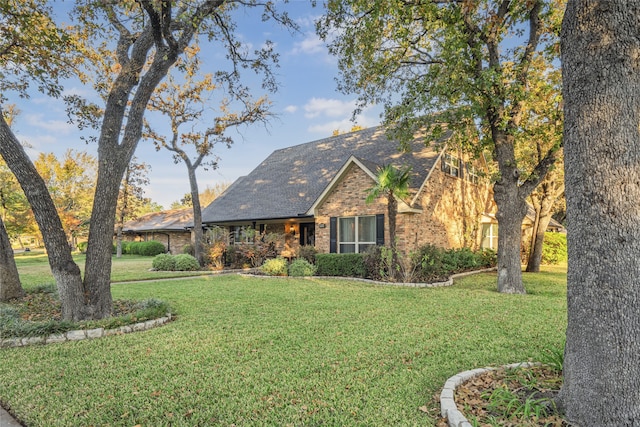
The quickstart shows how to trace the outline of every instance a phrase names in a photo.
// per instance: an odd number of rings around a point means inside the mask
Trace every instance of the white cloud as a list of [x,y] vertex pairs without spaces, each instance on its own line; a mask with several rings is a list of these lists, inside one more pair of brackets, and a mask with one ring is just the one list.
[[293,105],[289,105],[284,108],[284,110],[285,112],[290,113],[294,113],[298,110],[298,106]]
[[321,124],[313,125],[308,128],[309,133],[310,132],[326,135],[330,135],[337,130],[341,133],[350,132],[354,126],[360,126],[364,128],[375,126],[379,124],[378,120],[367,116],[364,114],[358,115],[355,122],[347,118],[340,120],[334,120]]
[[344,101],[335,99],[319,98],[315,98],[310,99],[304,107],[305,113],[305,117],[310,118],[314,118],[319,116],[334,117],[339,117],[351,114],[355,108],[355,101]]
[[314,55],[322,53],[326,54],[327,50],[323,41],[314,33],[308,32],[303,40],[294,43],[294,47],[291,53],[295,55],[299,54]]
[[74,125],[63,120],[47,120],[44,118],[44,114],[30,114],[24,116],[26,122],[29,127],[43,129],[52,134],[59,135],[68,135],[72,133],[78,129]]

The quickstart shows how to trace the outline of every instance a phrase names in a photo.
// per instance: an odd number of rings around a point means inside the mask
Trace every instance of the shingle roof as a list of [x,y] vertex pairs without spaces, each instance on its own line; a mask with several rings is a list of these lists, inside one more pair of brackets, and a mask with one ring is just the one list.
[[134,220],[126,222],[123,227],[123,232],[165,231],[184,231],[186,227],[193,226],[193,211],[190,207],[186,209],[178,209],[159,212],[155,212],[144,215]]
[[306,213],[347,160],[353,155],[374,172],[377,165],[390,164],[399,167],[412,166],[411,188],[414,192],[418,190],[436,161],[439,154],[432,147],[426,147],[422,138],[417,138],[412,144],[412,150],[408,153],[400,152],[398,143],[390,141],[386,136],[383,127],[376,127],[285,148],[275,151],[249,174],[233,183],[226,191],[203,210],[203,223],[220,223],[238,221],[248,221],[297,217]]

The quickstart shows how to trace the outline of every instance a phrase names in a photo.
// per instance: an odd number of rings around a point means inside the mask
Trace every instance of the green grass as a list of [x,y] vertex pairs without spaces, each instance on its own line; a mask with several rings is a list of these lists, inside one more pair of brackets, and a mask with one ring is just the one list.
[[527,296],[501,295],[495,291],[495,274],[468,276],[449,288],[421,289],[376,286],[342,280],[255,278],[232,275],[158,282],[112,284],[114,299],[160,298],[170,303],[179,315],[177,321],[150,331],[79,342],[0,350],[0,400],[28,426],[266,426],[270,425],[393,426],[434,425],[437,416],[418,410],[425,405],[435,410],[434,398],[448,377],[466,369],[531,360],[540,360],[548,349],[562,345],[566,323],[566,269],[553,267],[538,275],[525,274]]
[[[181,277],[199,275],[203,273],[191,271],[186,272],[164,271],[149,271],[152,266],[152,257],[133,255],[124,255],[120,258],[113,257],[111,278],[112,282],[143,280],[149,280],[163,278]],[[25,289],[32,288],[45,283],[55,283],[49,267],[48,258],[42,251],[38,252],[33,252],[27,253],[17,253],[15,257],[22,284]],[[74,259],[83,272],[86,258],[84,254],[74,255]]]

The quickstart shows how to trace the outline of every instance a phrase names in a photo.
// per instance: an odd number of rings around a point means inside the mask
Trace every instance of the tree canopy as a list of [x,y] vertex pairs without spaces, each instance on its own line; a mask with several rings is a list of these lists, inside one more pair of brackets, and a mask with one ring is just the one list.
[[[49,262],[59,290],[64,318],[74,320],[109,317],[111,313],[110,275],[112,243],[120,184],[142,135],[143,118],[153,92],[200,33],[220,53],[226,66],[219,66],[214,78],[234,93],[248,91],[242,80],[243,71],[254,72],[261,76],[264,88],[273,89],[277,88],[274,70],[278,57],[268,39],[255,50],[244,49],[235,32],[233,10],[241,8],[262,14],[263,20],[273,20],[289,28],[297,27],[286,14],[278,11],[271,2],[219,0],[206,0],[176,3],[169,1],[151,1],[95,2],[88,0],[77,0],[74,25],[69,29],[80,42],[71,58],[81,58],[93,85],[103,102],[99,107],[77,96],[69,97],[70,110],[79,126],[94,126],[97,131],[98,171],[88,239],[86,270],[83,278],[71,256],[55,206],[42,179],[4,120],[0,124],[0,153],[22,186],[38,221],[49,255]],[[44,54],[40,56],[31,53],[12,57],[22,59],[24,67],[49,59]],[[59,69],[53,68],[43,73],[54,84]],[[44,2],[36,4],[48,18]],[[34,7],[26,12],[32,16],[40,12]],[[22,28],[26,21],[15,21],[15,28]],[[12,8],[2,11],[10,16]],[[51,61],[52,67],[57,64],[55,57]],[[69,48],[61,43],[54,46]]]
[[498,289],[502,292],[523,292],[520,262],[520,226],[526,212],[526,198],[537,185],[557,156],[558,145],[549,148],[541,161],[528,170],[518,163],[515,153],[516,145],[527,142],[520,137],[526,124],[522,119],[531,103],[533,85],[550,85],[546,71],[558,57],[558,35],[564,0],[533,1],[485,0],[476,1],[328,0],[326,15],[318,21],[317,30],[338,60],[341,73],[338,88],[344,92],[358,94],[358,111],[371,103],[384,105],[384,122],[392,136],[404,144],[419,131],[426,132],[429,140],[435,141],[448,130],[454,131],[447,143],[477,154],[487,149],[497,165],[494,188],[499,226],[498,261]]

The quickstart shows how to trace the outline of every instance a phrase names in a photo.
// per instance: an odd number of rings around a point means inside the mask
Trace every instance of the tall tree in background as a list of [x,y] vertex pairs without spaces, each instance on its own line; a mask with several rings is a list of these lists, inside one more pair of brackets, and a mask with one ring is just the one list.
[[568,248],[567,306],[568,320],[563,372],[564,380],[560,395],[568,420],[576,425],[606,427],[640,425],[640,365],[637,358],[640,353],[640,289],[638,278],[640,267],[640,104],[640,13],[640,0],[608,2],[585,0],[569,0],[562,27],[562,57],[564,112],[564,150],[567,212]]
[[37,171],[45,182],[49,193],[56,207],[57,212],[67,237],[68,243],[73,250],[77,245],[79,237],[86,237],[93,201],[93,195],[96,179],[97,160],[91,154],[68,149],[60,160],[52,153],[41,153],[34,162]]
[[[516,156],[519,164],[526,171],[534,170],[535,166],[543,161],[550,150],[562,145],[563,118],[562,113],[561,78],[561,71],[546,63],[536,63],[530,73],[542,73],[546,78],[537,78],[526,88],[529,94],[524,102],[522,117],[522,125],[517,134],[517,140],[526,142],[517,145]],[[564,182],[562,148],[557,151],[557,160],[547,173],[536,189],[530,193],[528,200],[535,212],[534,221],[531,238],[529,242],[526,272],[539,272],[542,259],[542,252],[545,233],[551,220],[554,208],[564,193]]]
[[547,174],[545,178],[531,194],[529,200],[535,211],[535,216],[532,234],[527,261],[526,272],[539,272],[542,261],[544,239],[545,233],[552,219],[554,208],[561,199],[564,194],[564,182],[563,163],[560,158],[554,166]]
[[207,206],[223,193],[230,186],[230,182],[221,182],[215,184],[212,186],[207,185],[205,189],[200,193],[200,201],[203,208]]
[[149,184],[148,173],[150,166],[143,162],[139,163],[135,157],[134,157],[126,168],[125,174],[120,187],[116,212],[116,257],[120,258],[122,255],[122,236],[124,224],[127,221],[133,219],[143,213],[139,210],[144,203],[144,187]]
[[[234,34],[235,26],[231,12],[238,7],[261,9],[264,20],[273,19],[287,27],[296,27],[285,14],[279,14],[270,2],[262,3],[252,0],[241,2],[218,0],[202,0],[175,5],[170,1],[141,1],[106,2],[78,1],[78,31],[83,38],[83,58],[90,57],[94,66],[95,86],[105,101],[98,135],[98,174],[90,227],[84,280],[73,259],[54,205],[43,182],[26,153],[3,120],[0,124],[0,153],[19,181],[32,207],[47,246],[51,268],[60,294],[63,318],[71,320],[96,319],[110,316],[112,303],[110,282],[112,242],[120,183],[142,135],[143,116],[154,90],[199,32],[205,33],[211,43],[218,43],[226,53],[231,65],[226,72],[220,72],[215,76],[236,91],[246,90],[240,81],[241,69],[250,69],[262,75],[265,88],[276,90],[272,68],[278,59],[268,41],[253,53],[241,48]],[[32,49],[28,40],[19,55],[11,56],[38,71],[36,65],[46,61],[51,54]],[[96,109],[76,98],[74,104],[81,119]],[[51,75],[61,68],[44,69],[44,75]],[[16,28],[23,29],[24,22],[17,22]],[[11,7],[2,13],[13,13]],[[69,45],[65,39],[60,44]],[[49,16],[44,9],[43,16]]]
[[[194,256],[202,267],[205,263],[204,242],[204,235],[202,227],[202,209],[196,172],[201,166],[205,171],[209,168],[217,169],[220,156],[214,155],[215,145],[223,144],[230,147],[234,139],[224,134],[228,128],[267,120],[269,104],[264,97],[254,101],[248,91],[233,90],[221,101],[212,127],[203,128],[197,124],[210,121],[202,119],[206,116],[211,95],[217,88],[212,74],[199,75],[200,63],[196,55],[199,52],[195,48],[188,51],[186,57],[179,65],[185,72],[184,81],[180,83],[170,74],[150,100],[150,110],[159,112],[169,118],[171,132],[169,139],[148,126],[145,136],[153,141],[158,149],[163,148],[171,152],[175,163],[183,162],[186,166],[190,187],[190,200],[193,212],[193,240]],[[188,132],[182,132],[180,128],[186,125],[191,126]],[[230,111],[234,104],[242,109],[238,112]]]
[[419,130],[426,129],[432,140],[437,140],[447,129],[454,130],[450,145],[459,144],[476,153],[488,149],[499,168],[494,187],[494,196],[498,209],[498,291],[508,293],[524,293],[520,255],[522,221],[527,211],[526,199],[542,179],[555,160],[558,147],[552,147],[532,170],[526,171],[517,163],[516,147],[529,86],[546,75],[530,72],[536,63],[550,63],[557,58],[556,43],[564,0],[502,1],[483,0],[479,1],[329,0],[327,13],[317,24],[318,34],[329,43],[330,51],[338,57],[342,78],[338,88],[346,93],[358,93],[360,108],[370,104],[382,104],[385,108],[385,123],[394,137],[407,142]]

